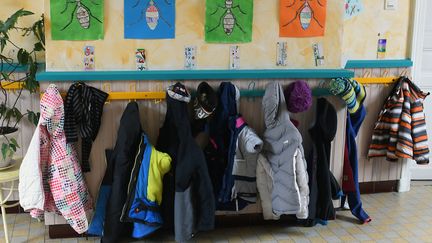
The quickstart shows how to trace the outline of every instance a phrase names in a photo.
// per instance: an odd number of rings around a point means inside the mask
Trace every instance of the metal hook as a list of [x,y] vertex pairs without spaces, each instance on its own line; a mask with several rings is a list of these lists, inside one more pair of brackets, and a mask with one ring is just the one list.
[[364,69],[362,75],[363,78],[371,77],[371,71],[368,69]]
[[380,76],[383,77],[388,77],[389,75],[389,70],[388,69],[384,69],[384,71],[382,71]]
[[[251,91],[255,90],[256,85],[255,81],[251,81],[248,86],[248,90]],[[250,100],[255,101],[255,97],[248,97],[247,101],[248,99],[248,101]]]
[[[136,83],[130,83],[129,86],[129,91],[132,93],[136,93]],[[136,103],[136,99],[132,100],[135,101]],[[129,102],[133,101],[131,100],[129,100]]]
[[[104,83],[102,87],[103,91],[109,94],[111,93],[111,84],[109,83]],[[109,99],[109,95],[108,98],[106,102],[105,101],[105,105],[110,104],[111,104],[111,100]]]
[[[163,92],[163,85],[162,83],[158,83],[156,86],[156,91],[159,92]],[[163,100],[161,99],[157,99],[159,100],[154,100],[155,105],[156,104],[160,104]]]
[[400,74],[401,77],[406,76],[407,77],[408,76],[408,72],[409,72],[408,68],[404,68],[404,69]]

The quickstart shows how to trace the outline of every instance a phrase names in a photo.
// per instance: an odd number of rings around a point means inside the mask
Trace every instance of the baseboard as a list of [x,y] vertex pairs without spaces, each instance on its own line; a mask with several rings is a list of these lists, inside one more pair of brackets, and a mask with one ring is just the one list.
[[[16,206],[8,208],[6,208],[6,213],[8,214],[12,214],[25,213],[24,209],[19,205]],[[8,201],[7,204],[14,204],[18,202],[19,201],[16,200],[12,201]],[[1,211],[0,213],[1,215]]]
[[384,193],[382,192],[397,192],[398,188],[398,182],[397,180],[394,180],[390,181],[385,181],[367,182],[359,183],[360,191],[361,194]]
[[66,224],[63,224],[59,225],[49,225],[48,230],[49,228],[49,238],[52,239],[67,238],[71,238],[86,237],[86,234],[81,234],[81,235],[77,233],[76,232],[70,225]]
[[[285,215],[281,216],[281,220],[264,220],[262,214],[255,213],[253,214],[231,215],[216,215],[215,226],[218,228],[241,226],[266,225],[276,225],[291,226],[295,226],[297,222],[295,216]],[[49,225],[49,239],[71,238],[86,237],[89,235],[85,234],[80,235],[75,232],[70,225],[64,224],[59,225]]]

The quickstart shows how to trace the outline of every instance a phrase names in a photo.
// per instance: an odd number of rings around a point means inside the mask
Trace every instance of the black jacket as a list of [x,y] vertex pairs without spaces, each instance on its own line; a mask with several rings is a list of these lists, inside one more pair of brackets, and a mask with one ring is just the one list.
[[212,230],[214,227],[215,205],[212,185],[210,180],[204,155],[192,136],[188,112],[187,103],[174,99],[167,95],[167,111],[164,123],[160,131],[157,147],[158,150],[169,154],[172,159],[172,171],[165,176],[164,181],[162,208],[165,224],[171,228],[174,223],[176,238],[177,241],[185,241],[190,239],[196,231]]
[[314,143],[313,146],[313,156],[308,161],[309,186],[310,190],[309,215],[306,225],[313,226],[317,221],[326,224],[323,221],[331,220],[335,218],[335,210],[333,206],[332,198],[336,200],[341,192],[340,187],[330,170],[330,161],[331,143],[336,134],[337,126],[337,115],[333,106],[324,98],[319,98],[317,104],[317,109],[315,125],[309,130],[309,132]]
[[115,147],[111,158],[114,165],[114,170],[112,187],[112,191],[108,203],[106,211],[106,217],[104,227],[104,235],[101,241],[117,243],[121,236],[131,236],[132,224],[120,222],[120,219],[123,207],[126,201],[128,183],[130,179],[132,168],[141,137],[142,128],[140,122],[138,106],[136,102],[130,102],[127,106],[121,118]]

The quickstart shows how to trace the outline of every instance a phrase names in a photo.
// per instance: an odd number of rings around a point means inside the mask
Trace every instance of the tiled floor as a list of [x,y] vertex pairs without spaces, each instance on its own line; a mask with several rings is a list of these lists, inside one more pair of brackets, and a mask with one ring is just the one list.
[[[432,242],[432,186],[413,184],[409,193],[387,193],[366,195],[362,196],[364,207],[373,220],[369,225],[358,225],[349,212],[338,212],[337,219],[326,226],[317,226],[313,228],[275,226],[266,226],[227,228],[199,234],[194,241],[199,242],[324,242]],[[13,243],[14,242],[99,242],[99,239],[76,239],[48,240],[47,229],[43,224],[31,219],[26,213],[16,215],[8,215],[9,228]],[[145,242],[173,241],[173,236],[158,236]],[[3,226],[1,225],[0,237],[0,242],[4,242]]]

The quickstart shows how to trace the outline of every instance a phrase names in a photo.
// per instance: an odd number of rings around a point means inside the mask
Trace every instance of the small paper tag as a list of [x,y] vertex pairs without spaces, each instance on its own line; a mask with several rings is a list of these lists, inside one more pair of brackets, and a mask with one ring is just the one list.
[[184,51],[185,56],[185,60],[184,67],[186,69],[191,70],[196,68],[196,46],[186,46],[185,49],[185,53]]
[[83,65],[84,63],[84,70],[88,71],[92,71],[95,70],[95,59],[94,54],[95,56],[95,50],[94,46],[85,46],[83,50],[84,54]]
[[277,58],[276,65],[279,66],[286,66],[287,64],[287,42],[277,42]]
[[324,65],[324,54],[323,50],[322,43],[317,43],[313,44],[313,49],[315,61],[315,66],[320,66]]
[[145,49],[139,48],[141,49],[137,49],[135,53],[136,65],[136,69],[139,71],[147,70],[146,53]]
[[230,69],[239,69],[240,67],[240,53],[239,46],[235,45],[236,46],[230,46]]
[[383,59],[385,58],[386,50],[386,46],[387,40],[385,39],[380,39],[378,40],[377,55],[377,59]]

